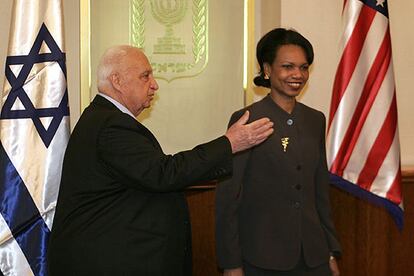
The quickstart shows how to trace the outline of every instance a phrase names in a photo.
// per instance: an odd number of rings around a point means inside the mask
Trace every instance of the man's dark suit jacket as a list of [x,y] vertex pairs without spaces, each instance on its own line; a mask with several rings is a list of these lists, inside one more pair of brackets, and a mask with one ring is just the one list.
[[191,275],[190,228],[187,207],[183,192],[183,188],[203,180],[217,178],[230,173],[232,162],[231,145],[226,137],[222,137],[193,149],[173,155],[165,155],[156,139],[149,130],[129,115],[122,112],[102,96],[97,96],[84,112],[71,135],[64,159],[61,186],[48,252],[48,265],[51,276],[76,275],[163,275]]
[[[226,269],[240,267],[243,261],[265,269],[282,270],[292,269],[298,263],[302,249],[307,266],[314,267],[328,262],[330,252],[340,253],[340,248],[330,214],[328,173],[325,152],[325,119],[324,114],[297,102],[291,115],[279,107],[269,95],[262,100],[246,108],[250,111],[250,121],[266,116],[274,122],[275,132],[263,143],[234,157],[233,177],[219,185],[217,189],[216,202],[217,251],[219,266]],[[243,114],[244,109],[232,115],[231,124]],[[286,137],[290,139],[285,153],[281,139]]]

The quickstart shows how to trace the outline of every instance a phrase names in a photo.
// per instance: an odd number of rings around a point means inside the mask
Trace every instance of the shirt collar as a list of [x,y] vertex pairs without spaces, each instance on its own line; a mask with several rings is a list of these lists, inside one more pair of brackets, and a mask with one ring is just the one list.
[[286,111],[275,102],[274,101],[269,93],[264,99],[266,101],[267,101],[269,105],[273,107],[274,108],[272,109],[277,111],[279,115],[286,117],[294,117],[299,111],[298,110],[300,109],[299,105],[300,105],[298,101],[295,102],[295,105],[291,113],[286,112]]
[[104,97],[106,99],[116,106],[120,111],[129,115],[135,119],[137,118],[123,105],[114,99],[109,96],[99,92],[97,94],[100,96]]

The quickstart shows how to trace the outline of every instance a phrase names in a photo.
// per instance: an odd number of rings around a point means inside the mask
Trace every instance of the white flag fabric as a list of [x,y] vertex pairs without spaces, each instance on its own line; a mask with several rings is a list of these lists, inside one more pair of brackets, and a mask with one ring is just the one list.
[[1,99],[0,128],[0,270],[3,275],[47,275],[46,262],[47,242],[51,230],[60,181],[63,158],[69,135],[69,118],[68,95],[66,83],[66,73],[62,8],[61,0],[14,0],[13,5],[7,57],[5,63],[5,79]]
[[393,216],[399,228],[403,226],[403,203],[401,190],[400,151],[397,118],[397,108],[390,35],[387,0],[345,0],[343,13],[344,25],[342,56],[338,66],[333,87],[327,142],[327,152],[329,168],[332,174],[331,179],[333,183],[355,195],[386,208]]

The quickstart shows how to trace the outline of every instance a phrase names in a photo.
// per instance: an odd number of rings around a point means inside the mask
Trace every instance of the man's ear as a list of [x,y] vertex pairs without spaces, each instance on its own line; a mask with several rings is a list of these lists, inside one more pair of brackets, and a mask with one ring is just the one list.
[[120,81],[121,83],[120,77],[118,73],[112,73],[108,78],[114,88],[119,91],[121,88],[121,86]]

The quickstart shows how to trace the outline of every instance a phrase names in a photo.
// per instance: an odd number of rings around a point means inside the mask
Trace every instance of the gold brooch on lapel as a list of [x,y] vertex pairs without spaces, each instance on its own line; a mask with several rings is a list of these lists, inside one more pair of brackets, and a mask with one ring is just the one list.
[[283,148],[283,151],[286,152],[287,150],[287,148],[289,144],[289,137],[285,137],[281,138],[281,144]]

